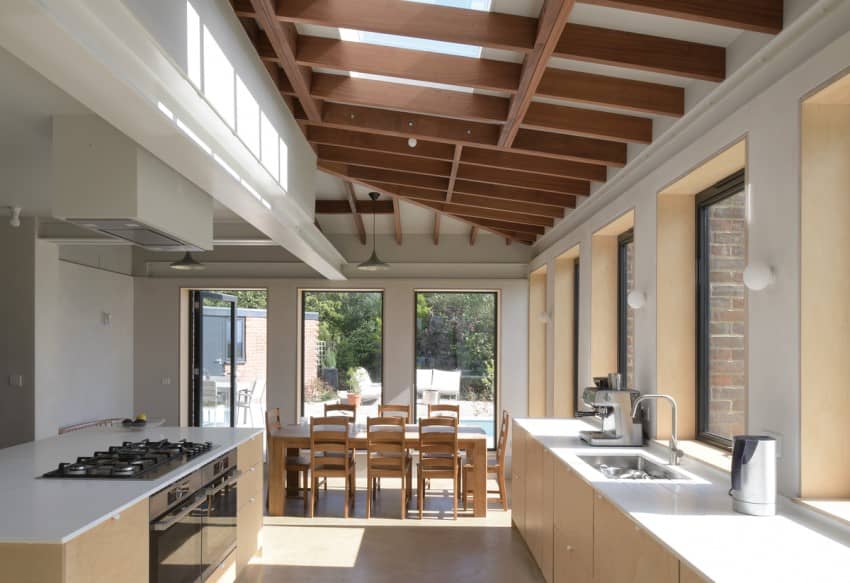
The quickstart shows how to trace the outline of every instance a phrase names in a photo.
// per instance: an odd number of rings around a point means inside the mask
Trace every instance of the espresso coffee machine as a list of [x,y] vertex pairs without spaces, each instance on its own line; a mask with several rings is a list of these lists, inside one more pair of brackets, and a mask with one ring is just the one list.
[[756,435],[741,435],[733,438],[732,470],[731,475],[732,486],[729,493],[733,500],[733,510],[740,513],[759,516],[770,516],[775,514],[776,498],[776,441],[773,437]]
[[591,446],[643,446],[642,435],[642,423],[634,421],[631,414],[634,402],[641,394],[636,390],[620,390],[596,387],[589,387],[583,390],[582,399],[585,404],[593,409],[593,414],[602,420],[602,431],[579,431],[579,437]]

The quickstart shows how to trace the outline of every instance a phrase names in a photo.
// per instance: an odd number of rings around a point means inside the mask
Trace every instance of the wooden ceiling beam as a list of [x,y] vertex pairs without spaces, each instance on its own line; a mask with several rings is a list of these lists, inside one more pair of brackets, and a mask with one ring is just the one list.
[[314,73],[311,90],[313,96],[327,102],[382,108],[414,113],[436,115],[473,121],[504,123],[508,113],[509,101],[505,98],[480,94],[440,89],[331,74]]
[[[507,196],[503,195],[495,196],[472,195],[453,192],[452,202],[459,205],[472,206],[515,213],[543,216],[557,219],[564,217],[564,208],[575,208],[576,197],[566,197],[558,198],[559,205],[552,205],[520,200],[515,196]],[[384,190],[392,191],[401,196],[414,199],[441,202],[445,201],[444,193],[432,190],[402,185],[394,185],[383,183],[373,183]]]
[[319,25],[444,41],[521,52],[528,52],[533,46],[537,24],[537,19],[509,14],[439,6],[431,4],[393,0],[288,0],[278,3],[277,16],[284,21]]
[[456,143],[479,145],[495,145],[498,139],[499,129],[496,125],[449,119],[441,117],[407,113],[373,108],[327,103],[323,111],[323,125],[345,129],[358,129],[406,138],[413,137]]
[[353,186],[349,181],[343,180],[343,185],[346,191],[346,200],[349,206],[349,210],[352,214],[356,230],[361,244],[366,246],[367,239],[364,221],[358,211],[356,194]]
[[586,181],[540,175],[518,171],[467,165],[462,164],[457,173],[457,178],[468,181],[472,181],[545,191],[562,194],[588,196],[590,192],[590,183]]
[[576,0],[544,0],[537,26],[537,32],[533,49],[526,57],[524,62],[517,92],[512,98],[506,124],[502,128],[498,144],[503,147],[510,147],[523,120],[550,58],[557,44]]
[[564,135],[527,129],[520,129],[512,147],[512,151],[551,156],[587,163],[623,167],[627,161],[627,145],[622,143],[575,136]]
[[446,143],[428,141],[423,139],[419,140],[415,148],[410,148],[406,138],[341,129],[309,124],[306,135],[308,141],[315,144],[321,144],[400,154],[416,157],[432,158],[451,161],[453,158],[454,146]]
[[398,184],[446,192],[448,185],[448,178],[437,177],[411,173],[342,164],[319,159],[319,168],[338,175],[346,176],[359,181],[372,182],[382,182],[388,184]]
[[485,183],[461,180],[457,180],[454,187],[455,194],[460,193],[497,198],[548,205],[558,207],[574,207],[576,203],[576,196],[559,194],[545,191],[532,190]]
[[684,114],[684,88],[562,69],[548,68],[537,88],[537,95],[552,98],[633,111],[679,117]]
[[[516,223],[511,221],[475,216],[463,212],[455,213],[448,211],[443,211],[452,215],[478,224],[482,226],[511,231],[521,232],[538,235],[543,235],[545,232],[545,227],[537,225],[529,225]],[[467,210],[464,206],[463,211]]]
[[380,168],[436,176],[446,177],[450,176],[453,167],[452,163],[437,160],[407,156],[334,146],[324,145],[317,145],[317,155],[321,160],[375,168]]
[[564,58],[652,71],[685,77],[717,82],[724,81],[726,74],[725,48],[686,41],[570,23],[566,25],[554,52],[554,56]]
[[652,142],[653,134],[653,123],[651,119],[602,111],[575,108],[539,102],[531,103],[521,124],[525,128],[616,141],[648,144]]
[[469,243],[470,246],[474,246],[477,238],[479,228],[476,226],[474,226],[470,228]]
[[645,13],[683,19],[758,32],[772,34],[780,33],[783,26],[783,0],[579,0],[580,2]]
[[[461,145],[456,145],[451,169],[451,173],[445,198],[445,202],[449,202],[451,201],[459,167],[459,162],[462,154],[463,146]],[[435,212],[435,217],[433,231],[433,238],[435,245],[439,243],[440,223],[440,214]]]
[[[388,200],[380,200],[374,202],[370,200],[357,200],[354,214],[393,214],[394,212],[392,201]],[[315,214],[351,214],[352,210],[348,200],[337,200],[317,199],[315,202]]]
[[491,225],[509,230],[541,235],[545,233],[545,228],[550,225],[539,224],[539,221],[544,221],[548,219],[536,218],[537,224],[530,224],[525,217],[521,219],[511,214],[457,205],[450,203],[418,200],[417,203],[450,216],[461,217],[471,222],[486,225],[488,221],[492,221]]
[[381,75],[505,92],[515,92],[518,86],[522,66],[515,63],[442,54],[327,38],[302,35],[298,37],[296,57],[299,65]]
[[519,170],[555,176],[603,182],[607,179],[607,170],[605,166],[559,160],[534,155],[522,154],[504,151],[470,147],[466,146],[463,151],[461,163],[482,166]]
[[250,0],[256,19],[260,26],[264,30],[278,60],[286,74],[295,92],[308,119],[312,121],[320,121],[322,113],[319,103],[310,96],[310,79],[312,72],[309,68],[301,66],[296,62],[294,49],[296,45],[297,33],[293,24],[289,23],[280,23],[277,19],[273,0]]

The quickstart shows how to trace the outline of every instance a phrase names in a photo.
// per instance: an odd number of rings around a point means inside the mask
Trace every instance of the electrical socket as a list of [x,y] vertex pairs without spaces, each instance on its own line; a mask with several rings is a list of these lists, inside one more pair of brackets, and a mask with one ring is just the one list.
[[19,374],[14,374],[9,376],[8,381],[9,386],[21,388],[24,386],[24,382],[23,375]]

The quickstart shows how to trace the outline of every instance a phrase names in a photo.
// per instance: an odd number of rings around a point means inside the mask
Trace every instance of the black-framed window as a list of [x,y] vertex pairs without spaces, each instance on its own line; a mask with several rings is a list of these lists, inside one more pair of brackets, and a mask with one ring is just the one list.
[[357,421],[364,423],[367,418],[377,416],[379,405],[383,402],[384,308],[384,295],[382,290],[306,290],[301,290],[301,364],[300,413],[304,418],[323,415],[324,404],[342,402],[357,405]]
[[460,407],[461,423],[468,425],[480,425],[487,433],[488,448],[494,448],[497,436],[498,404],[498,331],[499,293],[495,291],[439,290],[415,291],[415,331],[414,418],[426,415],[428,403],[438,401],[442,403],[457,403]]
[[746,433],[746,389],[747,369],[746,346],[747,320],[747,293],[742,279],[747,257],[747,228],[745,183],[744,172],[740,171],[716,184],[698,195],[696,200],[697,240],[697,400],[698,438],[725,447],[731,446],[731,436]]
[[627,304],[628,293],[634,288],[634,261],[635,247],[633,230],[630,229],[618,237],[618,344],[617,349],[618,371],[622,376],[625,387],[634,388],[634,356],[635,346],[634,323],[634,312]]
[[[235,344],[235,352],[237,364],[246,364],[246,347],[245,343],[246,333],[246,317],[237,315],[235,320],[236,326],[236,333],[234,338]],[[225,338],[230,338],[230,320],[226,319],[226,327]],[[230,352],[228,343],[228,345],[228,355]],[[230,362],[229,356],[226,362]]]
[[574,412],[581,411],[582,393],[579,383],[579,311],[580,301],[579,297],[580,281],[580,261],[576,257],[573,267],[573,288],[572,292],[573,324],[572,334],[573,338],[572,353],[573,371]]

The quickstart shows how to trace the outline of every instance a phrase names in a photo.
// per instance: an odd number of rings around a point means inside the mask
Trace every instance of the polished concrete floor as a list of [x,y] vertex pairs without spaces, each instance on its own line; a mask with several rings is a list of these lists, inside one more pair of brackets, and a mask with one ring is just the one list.
[[[490,503],[487,518],[475,518],[461,511],[457,521],[452,520],[451,480],[433,480],[426,498],[424,520],[419,520],[414,496],[405,520],[400,519],[399,480],[384,479],[370,521],[365,518],[365,478],[360,474],[354,512],[344,520],[342,482],[330,480],[328,493],[320,493],[316,519],[304,518],[302,499],[287,499],[286,517],[266,517],[263,533],[264,545],[262,556],[255,557],[240,578],[240,583],[279,582],[333,582],[394,583],[427,581],[437,583],[463,582],[510,583],[542,582],[543,578],[524,542],[511,525],[509,512],[503,511],[498,503]],[[492,481],[487,487],[496,489]]]

